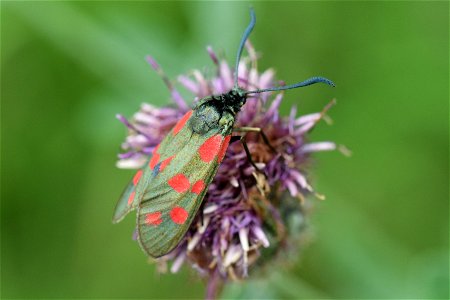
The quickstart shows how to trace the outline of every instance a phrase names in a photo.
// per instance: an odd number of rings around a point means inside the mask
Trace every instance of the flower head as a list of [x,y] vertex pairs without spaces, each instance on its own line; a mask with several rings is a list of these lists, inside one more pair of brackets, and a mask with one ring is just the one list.
[[[177,272],[183,263],[188,263],[201,274],[211,278],[209,288],[213,290],[218,279],[240,279],[248,276],[250,267],[263,264],[261,257],[275,257],[283,250],[295,244],[293,240],[298,239],[304,227],[305,206],[301,206],[306,194],[315,193],[308,180],[307,173],[311,152],[336,149],[336,145],[331,142],[309,143],[307,137],[308,133],[325,114],[332,102],[321,112],[301,116],[297,116],[295,106],[288,117],[279,116],[279,108],[285,93],[267,93],[251,94],[236,119],[235,127],[250,127],[263,129],[265,136],[255,132],[248,132],[245,137],[249,152],[258,170],[250,162],[241,142],[230,143],[224,159],[208,189],[201,211],[182,241],[175,250],[157,260],[161,270],[166,270],[169,263],[171,272]],[[189,108],[185,101],[166,77],[160,67],[152,58],[148,58],[149,63],[163,78],[171,93],[175,106],[158,108],[146,103],[142,104],[140,111],[136,113],[130,122],[121,115],[117,116],[129,129],[129,134],[122,146],[124,153],[119,154],[118,168],[139,168],[144,164],[148,156]],[[180,75],[177,81],[194,95],[195,101],[209,95],[225,93],[233,88],[233,71],[225,60],[219,59],[209,46],[207,50],[217,69],[216,75],[209,79],[200,71],[194,70],[190,76]],[[274,78],[274,72],[271,68],[263,72],[257,71],[257,56],[251,44],[247,42],[248,57],[244,58],[239,66],[238,75],[239,86],[245,90],[263,89],[278,85]]]

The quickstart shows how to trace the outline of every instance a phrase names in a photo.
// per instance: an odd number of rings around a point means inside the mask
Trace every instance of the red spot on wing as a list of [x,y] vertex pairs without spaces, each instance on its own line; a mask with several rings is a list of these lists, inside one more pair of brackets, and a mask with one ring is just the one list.
[[230,141],[231,137],[231,135],[229,135],[225,137],[220,149],[219,153],[218,154],[218,163],[221,163],[224,157]]
[[188,213],[184,208],[177,206],[170,211],[170,216],[173,222],[177,224],[182,224],[186,221],[188,217]]
[[135,191],[133,191],[130,195],[128,199],[128,200],[127,204],[130,205],[131,205],[132,201],[133,202],[135,195]]
[[203,180],[198,180],[198,181],[194,183],[192,187],[191,192],[196,194],[198,195],[202,192],[205,187],[205,184]]
[[150,213],[146,214],[145,219],[145,224],[150,225],[157,225],[161,224],[162,221],[161,214],[162,216],[161,212],[153,212],[155,213]]
[[137,172],[133,178],[133,184],[136,186],[138,183],[143,173],[143,172],[144,171],[141,170],[137,171]]
[[180,119],[173,129],[172,134],[174,136],[180,132],[178,131],[182,131],[181,130],[185,125],[188,120],[191,116],[192,114],[192,110],[190,110]]
[[180,173],[168,180],[168,184],[176,191],[179,193],[183,193],[187,191],[189,189],[190,185],[190,183],[188,179],[184,174]]
[[222,136],[219,134],[213,136],[209,138],[200,146],[198,150],[200,157],[203,161],[208,163],[212,161],[218,153],[219,152],[222,140]]
[[159,144],[153,149],[152,153],[154,154],[157,153],[158,150],[160,146],[160,144]]
[[160,166],[160,171],[163,171],[164,169],[171,161],[175,156],[174,154],[173,156],[172,156],[168,158],[163,161],[162,162]]
[[149,163],[149,166],[151,170],[153,170],[157,164],[160,158],[160,154],[158,152],[160,145],[159,143],[154,149],[152,152],[153,155]]
[[160,154],[158,154],[155,150],[153,154],[153,155],[149,163],[149,168],[153,170],[158,162],[160,158]]

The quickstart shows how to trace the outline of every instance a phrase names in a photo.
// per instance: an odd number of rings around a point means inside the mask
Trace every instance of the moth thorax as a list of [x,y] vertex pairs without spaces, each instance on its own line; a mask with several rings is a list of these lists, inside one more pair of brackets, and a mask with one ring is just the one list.
[[227,111],[223,113],[219,121],[219,126],[221,129],[223,134],[227,134],[228,131],[231,130],[234,124],[235,120],[235,115],[231,114],[231,113]]
[[210,130],[218,127],[220,118],[221,118],[221,114],[217,110],[217,109],[214,105],[210,105],[206,104],[202,105],[196,109],[195,108],[193,116],[190,120],[189,125],[193,131],[199,134],[205,134]]

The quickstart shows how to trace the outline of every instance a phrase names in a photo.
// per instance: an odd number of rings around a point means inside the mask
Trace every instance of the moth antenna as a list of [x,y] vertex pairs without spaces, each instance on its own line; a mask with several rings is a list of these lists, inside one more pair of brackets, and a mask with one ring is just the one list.
[[235,70],[234,77],[234,89],[238,89],[238,69],[241,56],[245,43],[253,29],[256,23],[256,17],[253,8],[250,8],[250,12],[251,20],[242,37],[238,50],[236,60]]
[[304,81],[289,85],[283,86],[275,87],[264,89],[259,89],[251,91],[246,91],[245,94],[262,93],[262,92],[277,91],[292,89],[293,89],[310,85],[318,83],[324,83],[329,85],[335,88],[335,84],[330,80],[326,78],[322,77],[312,77]]

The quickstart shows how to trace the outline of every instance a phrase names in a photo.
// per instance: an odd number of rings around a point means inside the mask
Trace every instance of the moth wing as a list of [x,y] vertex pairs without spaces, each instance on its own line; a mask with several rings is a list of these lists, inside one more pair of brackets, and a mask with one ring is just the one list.
[[179,132],[184,132],[183,129],[194,111],[190,110],[181,118],[171,131],[154,150],[152,155],[149,160],[136,174],[127,186],[118,201],[114,210],[113,217],[113,223],[118,223],[131,211],[137,207],[142,197],[143,193],[151,179],[159,172],[160,165],[158,165],[160,158],[161,145],[169,145],[181,147],[187,142],[186,137]]
[[[153,257],[159,257],[168,253],[177,246],[186,233],[196,214],[206,193],[208,186],[212,180],[225,153],[231,136],[221,136],[218,129],[209,131],[206,135],[200,135],[191,131],[189,127],[179,132],[180,140],[169,139],[162,142],[160,147],[161,159],[159,173],[149,183],[139,204],[137,217],[138,239],[141,248],[149,255]],[[165,165],[167,161],[171,162]]]
[[153,176],[154,175],[152,171],[145,167],[149,164],[147,162],[133,177],[124,190],[115,207],[112,219],[113,223],[117,223],[121,221],[126,215],[137,207],[145,189],[145,187]]

